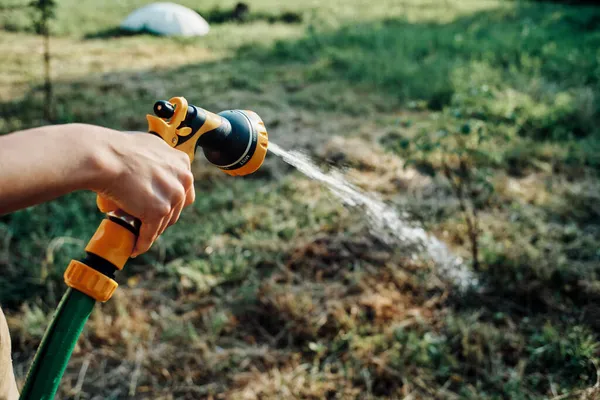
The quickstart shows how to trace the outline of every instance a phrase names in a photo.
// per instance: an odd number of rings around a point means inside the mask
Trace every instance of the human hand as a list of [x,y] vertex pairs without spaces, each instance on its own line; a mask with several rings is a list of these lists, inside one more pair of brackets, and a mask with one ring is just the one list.
[[177,221],[183,208],[193,203],[195,195],[189,157],[184,153],[169,146],[160,138],[146,133],[125,133],[109,130],[108,131],[104,128],[87,125],[84,129],[94,134],[93,139],[102,142],[96,148],[95,160],[100,169],[104,172],[101,178],[91,182],[90,188],[101,196],[113,202],[122,210],[140,220],[142,224],[132,257],[146,252],[152,244],[166,229]]

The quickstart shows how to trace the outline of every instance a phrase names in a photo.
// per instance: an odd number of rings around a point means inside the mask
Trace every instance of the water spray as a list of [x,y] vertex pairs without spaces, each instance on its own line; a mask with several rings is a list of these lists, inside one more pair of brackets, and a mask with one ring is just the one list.
[[284,161],[294,167],[306,176],[327,186],[332,193],[345,205],[349,207],[360,207],[365,215],[371,231],[374,235],[389,245],[396,247],[400,246],[406,255],[410,254],[415,258],[422,254],[435,263],[439,271],[444,278],[449,280],[462,290],[478,285],[477,279],[466,266],[461,258],[453,255],[449,248],[440,240],[426,231],[423,227],[409,219],[387,204],[372,193],[367,193],[345,180],[341,173],[334,168],[333,172],[326,173],[319,169],[310,158],[298,150],[286,151],[274,143],[270,143],[269,151],[280,157]]
[[[64,274],[65,282],[69,286],[59,305],[36,353],[20,397],[23,400],[53,400],[76,343],[96,302],[104,302],[110,299],[118,286],[114,278],[117,271],[122,270],[132,253],[139,233],[140,221],[118,209],[114,202],[99,196],[97,202],[99,209],[107,215],[85,248],[86,256],[81,260],[72,260]],[[256,113],[246,110],[228,110],[216,114],[190,104],[182,97],[176,97],[166,101],[157,101],[154,106],[154,115],[147,115],[149,133],[159,136],[170,146],[186,153],[193,162],[197,148],[201,147],[207,160],[231,176],[241,176],[253,173],[261,166],[267,153],[268,137],[263,121]]]

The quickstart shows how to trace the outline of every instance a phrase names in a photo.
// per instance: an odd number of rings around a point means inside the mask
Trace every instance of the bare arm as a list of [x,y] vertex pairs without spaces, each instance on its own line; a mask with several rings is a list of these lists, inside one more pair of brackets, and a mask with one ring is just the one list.
[[146,252],[155,239],[169,226],[176,222],[183,207],[192,203],[194,199],[193,181],[188,158],[184,153],[171,148],[159,138],[146,134],[127,134],[97,126],[81,124],[69,124],[42,127],[0,136],[0,215],[46,201],[76,190],[92,190],[111,199],[125,211],[141,220],[142,227],[134,255]]
[[49,126],[22,131],[0,137],[0,214],[4,214],[39,203],[50,200],[75,190],[92,188],[94,182],[108,178],[101,163],[101,158],[93,151],[94,144],[107,139],[91,134],[82,133],[77,124]]

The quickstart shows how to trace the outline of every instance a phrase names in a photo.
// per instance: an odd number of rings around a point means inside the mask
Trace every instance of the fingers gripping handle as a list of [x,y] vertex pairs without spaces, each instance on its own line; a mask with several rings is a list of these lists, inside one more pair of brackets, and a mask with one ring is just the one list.
[[[179,136],[186,136],[191,133],[191,129],[187,127],[180,128],[181,123],[185,120],[188,108],[188,103],[186,99],[182,97],[175,97],[166,102],[158,102],[154,110],[157,115],[169,115],[169,118],[161,118],[150,115],[147,116],[149,133],[155,134],[161,137],[169,146],[174,147],[178,145],[178,141]],[[104,213],[114,212],[120,209],[118,205],[111,200],[99,195],[97,198],[97,205],[100,211]],[[184,150],[189,156],[192,161],[195,149]],[[168,106],[169,110],[162,109]]]

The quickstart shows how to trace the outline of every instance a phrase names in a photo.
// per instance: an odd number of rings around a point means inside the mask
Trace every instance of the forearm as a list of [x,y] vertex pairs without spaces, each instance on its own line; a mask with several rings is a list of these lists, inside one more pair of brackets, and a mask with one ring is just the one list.
[[72,191],[84,189],[92,189],[93,184],[102,179],[102,174],[107,175],[106,166],[101,163],[97,153],[104,150],[99,144],[107,141],[107,137],[98,137],[107,133],[103,131],[97,131],[83,128],[88,126],[77,124],[68,124],[36,128],[0,136],[0,215],[56,198]]

